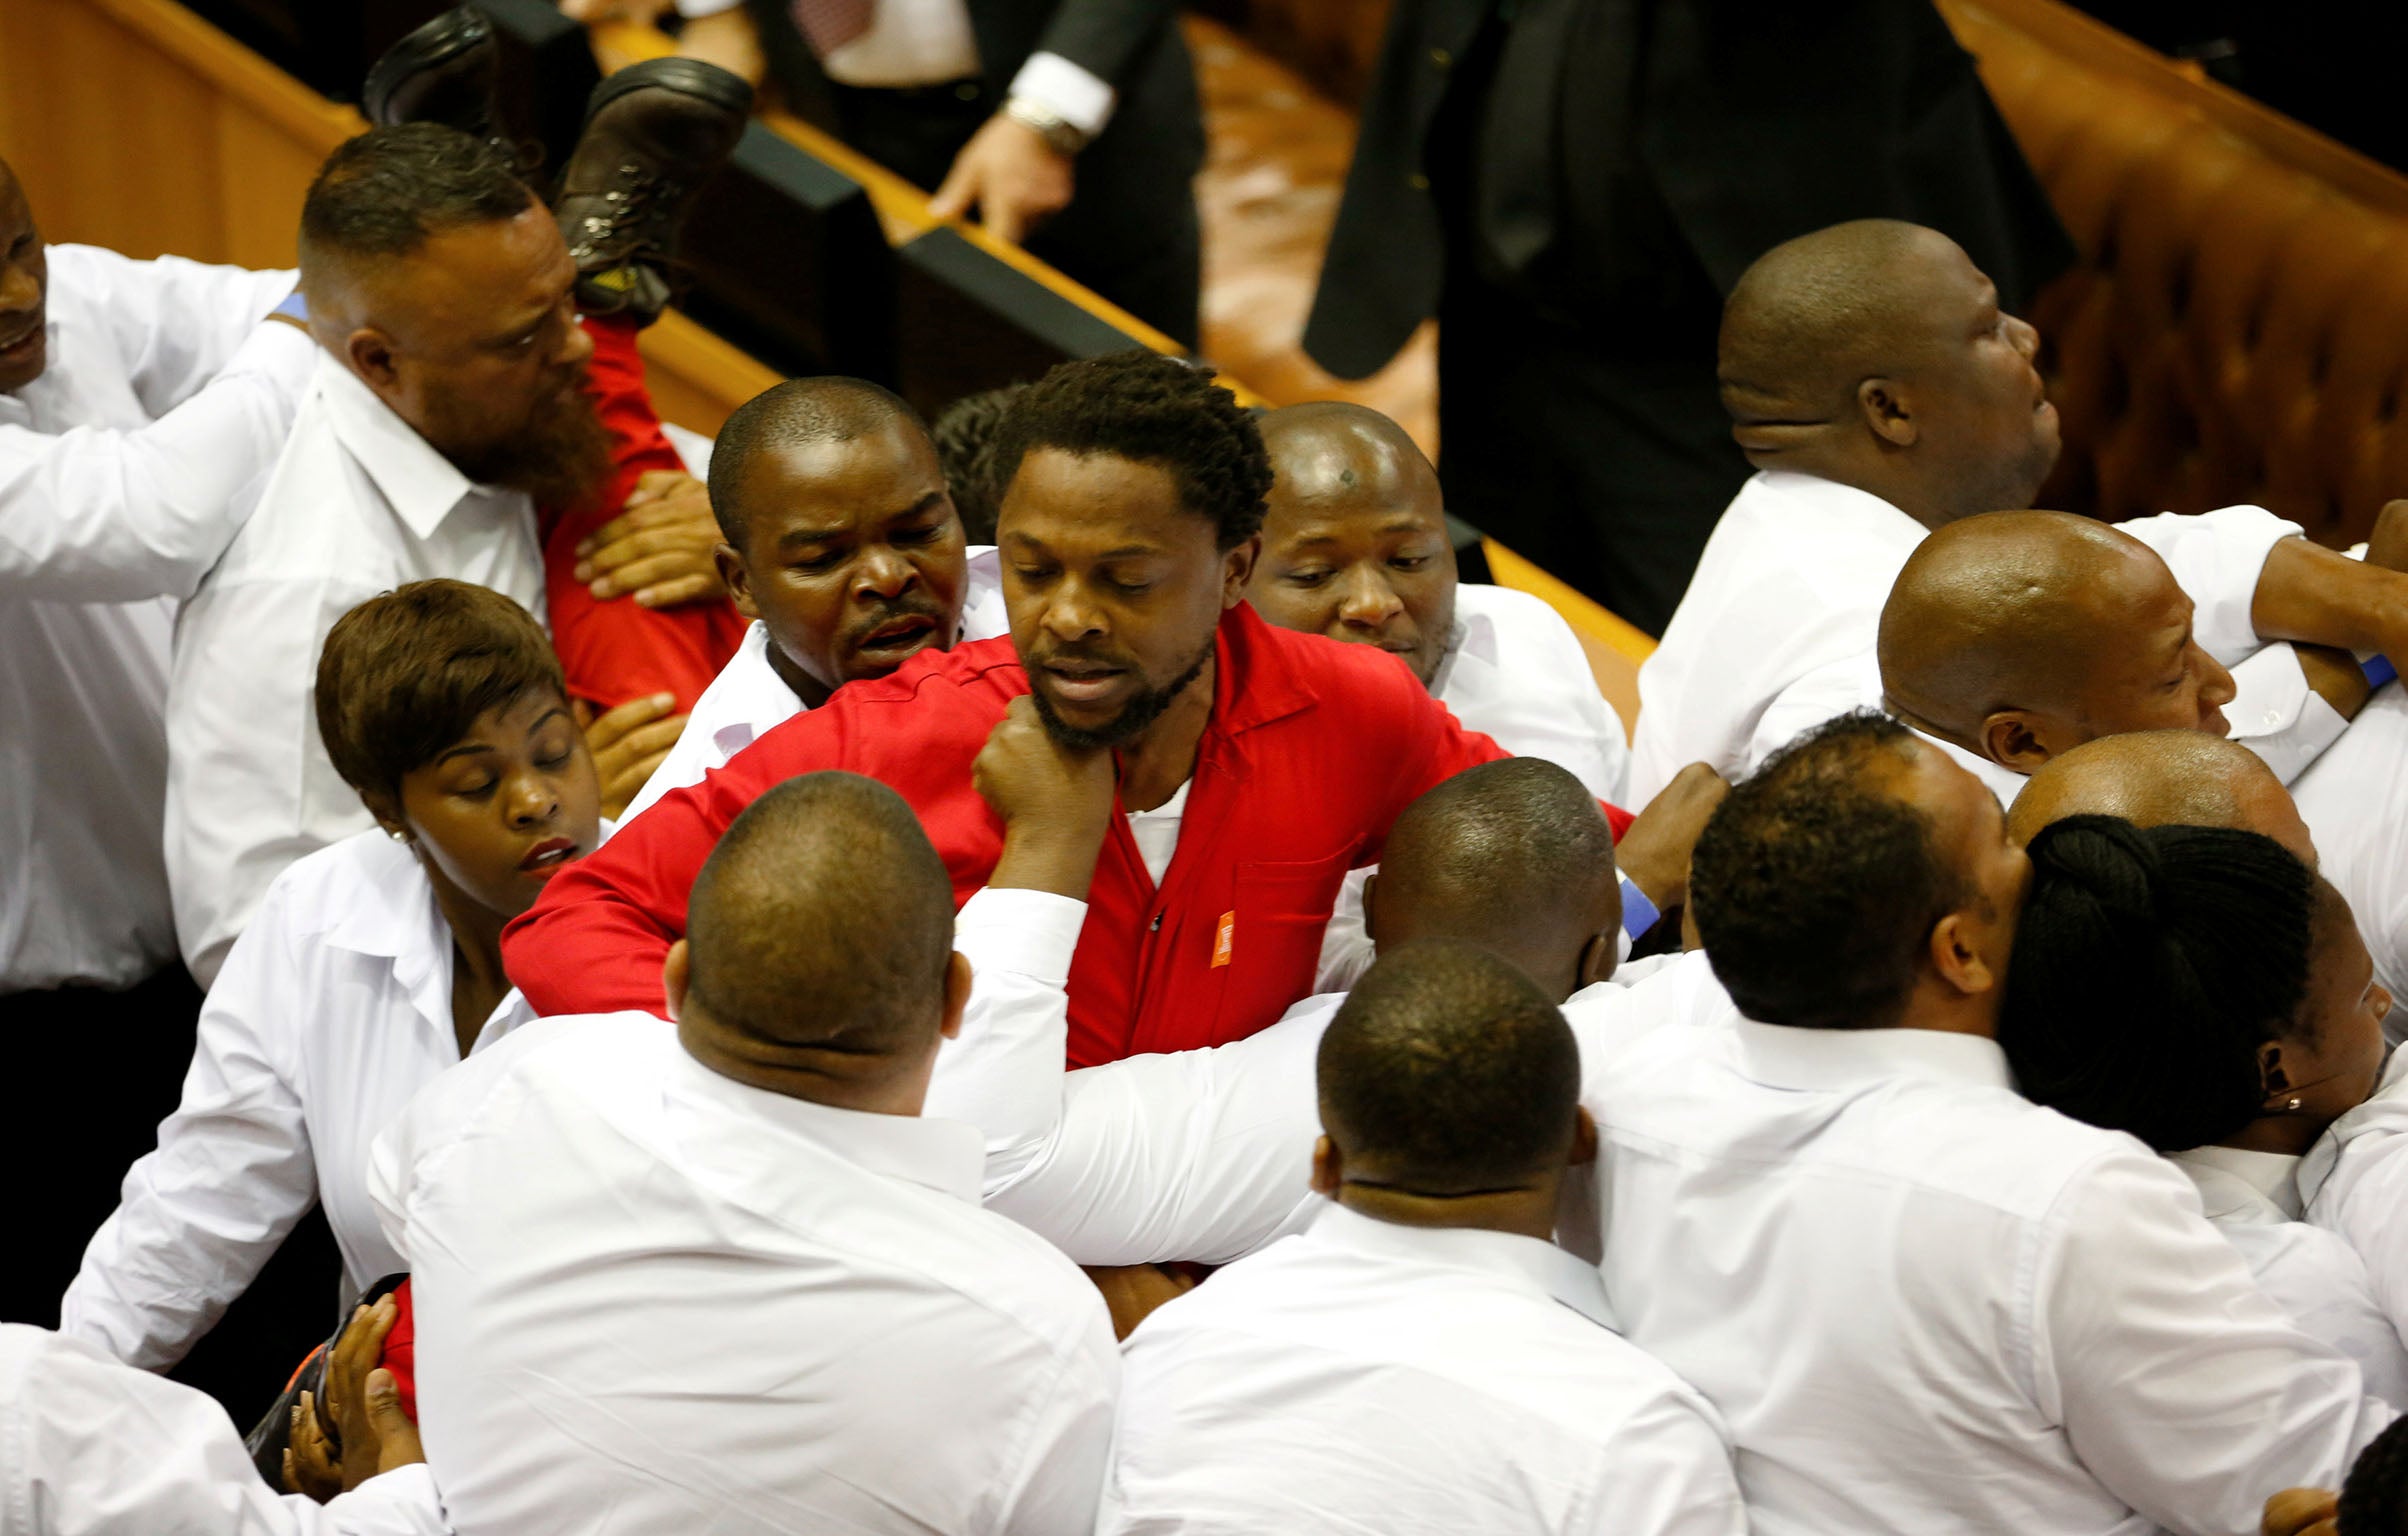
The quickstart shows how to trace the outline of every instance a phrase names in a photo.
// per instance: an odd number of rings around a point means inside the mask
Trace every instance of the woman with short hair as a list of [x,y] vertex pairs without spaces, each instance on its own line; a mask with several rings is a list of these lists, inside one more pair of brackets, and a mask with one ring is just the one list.
[[532,1016],[502,972],[500,929],[533,902],[551,876],[601,839],[596,776],[548,640],[527,612],[498,592],[451,580],[408,584],[355,607],[332,628],[320,656],[315,695],[319,730],[333,762],[379,825],[298,860],[280,875],[209,992],[180,1108],[160,1126],[158,1146],[128,1171],[118,1209],[96,1234],[62,1303],[61,1328],[145,1369],[172,1367],[245,1288],[313,1202],[322,1203],[344,1259],[344,1301],[401,1265],[366,1198],[366,1165],[374,1138],[421,1085]]

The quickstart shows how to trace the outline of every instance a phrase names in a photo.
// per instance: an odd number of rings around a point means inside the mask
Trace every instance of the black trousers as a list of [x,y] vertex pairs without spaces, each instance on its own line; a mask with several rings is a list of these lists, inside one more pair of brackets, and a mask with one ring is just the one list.
[[1651,634],[1660,634],[1679,601],[1720,512],[1752,471],[1732,440],[1716,386],[1713,323],[1708,320],[1693,346],[1617,346],[1612,333],[1576,332],[1544,320],[1518,297],[1485,284],[1458,261],[1451,263],[1441,304],[1438,359],[1440,471],[1449,509]]
[[[1144,217],[1136,217],[1116,186],[1127,173],[1143,174],[1146,146],[1126,143],[1109,132],[1077,160],[1074,201],[1035,231],[1026,242],[1028,251],[1191,349],[1199,336],[1200,229],[1192,195],[1164,199],[1157,188],[1143,200]],[[874,160],[932,193],[939,187],[961,148],[1001,105],[993,93],[976,81],[902,90],[831,87],[844,141]]]
[[[193,1049],[202,993],[179,964],[124,992],[75,987],[0,995],[0,1036],[9,1042],[8,1065],[0,1074],[0,1222],[0,1320],[56,1327],[60,1298],[75,1275],[91,1236],[115,1209],[126,1169],[156,1145],[156,1125],[176,1108]],[[292,1233],[252,1286],[170,1375],[218,1397],[238,1425],[247,1425],[275,1397],[302,1356],[332,1328],[341,1276],[340,1257],[322,1217],[314,1212]]]

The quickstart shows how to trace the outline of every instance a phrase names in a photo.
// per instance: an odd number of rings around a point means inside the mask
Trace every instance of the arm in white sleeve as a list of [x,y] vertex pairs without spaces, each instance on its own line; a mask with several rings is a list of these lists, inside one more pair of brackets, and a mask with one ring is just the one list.
[[280,453],[315,364],[317,349],[304,332],[279,323],[258,325],[219,376],[150,426],[130,431],[79,428],[54,436],[16,427],[0,427],[0,591],[64,601],[109,602],[188,596],[238,531],[255,490]]
[[2194,635],[2200,645],[2228,667],[2262,645],[2251,617],[2258,583],[2270,551],[2282,540],[2303,535],[2301,527],[2257,506],[2237,505],[2195,515],[2164,513],[2114,525],[2158,553],[2194,604]]
[[973,989],[960,1034],[942,1049],[922,1113],[927,1117],[959,1120],[979,1127],[986,1140],[986,1188],[989,1193],[1015,1179],[1058,1132],[1062,1112],[1067,1044],[1067,977],[1088,904],[1053,892],[991,886],[973,895],[956,916],[955,949],[972,964]]
[[247,1286],[318,1196],[314,1157],[293,1072],[274,1042],[282,1029],[275,1010],[304,1006],[283,936],[280,903],[272,896],[257,926],[237,943],[202,1009],[195,1052],[178,1109],[160,1125],[158,1145],[127,1171],[118,1207],[94,1236],[61,1305],[61,1332],[93,1343],[128,1364],[157,1371],[175,1364]]
[[2359,1451],[2397,1415],[2365,1392],[2357,1366],[2299,1332],[2253,1282],[2241,1257],[2201,1216],[2195,1192],[2179,1171],[2136,1150],[2109,1158],[2069,1189],[2053,1218],[2054,1240],[2042,1256],[2032,1367],[2040,1406],[2058,1416],[2077,1455],[2103,1484],[2158,1526],[2189,1533],[2253,1530],[2268,1491],[2297,1486],[2339,1487]]
[[132,389],[148,414],[158,418],[180,405],[225,368],[263,320],[297,290],[299,272],[291,269],[254,270],[236,266],[202,263],[171,255],[141,262],[106,253],[111,259],[105,277],[106,309]]
[[423,1464],[384,1473],[322,1507],[302,1496],[277,1494],[262,1481],[222,1407],[202,1392],[114,1362],[85,1344],[37,1328],[0,1324],[0,1532],[8,1536],[426,1536],[449,1536],[434,1480]]
[[2233,740],[2252,749],[2287,786],[2338,740],[2351,723],[2310,686],[2293,646],[2279,643],[2264,647],[2231,667],[2237,695],[2225,711]]

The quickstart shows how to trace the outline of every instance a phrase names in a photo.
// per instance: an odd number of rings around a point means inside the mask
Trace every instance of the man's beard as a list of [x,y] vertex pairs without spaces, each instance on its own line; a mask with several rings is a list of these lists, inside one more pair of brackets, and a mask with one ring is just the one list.
[[1147,689],[1133,696],[1111,723],[1092,729],[1072,726],[1057,715],[1043,690],[1032,685],[1031,691],[1044,728],[1059,745],[1074,752],[1120,747],[1142,734],[1199,675],[1215,653],[1215,641],[1208,640],[1192,662],[1173,682],[1159,689]]
[[546,398],[519,431],[497,440],[446,450],[446,457],[473,482],[526,492],[541,507],[557,511],[581,511],[598,491],[610,471],[612,441],[581,381]]

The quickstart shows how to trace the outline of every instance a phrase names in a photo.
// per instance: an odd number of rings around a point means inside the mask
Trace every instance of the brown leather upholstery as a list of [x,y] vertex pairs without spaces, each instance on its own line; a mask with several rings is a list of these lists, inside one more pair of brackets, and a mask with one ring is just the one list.
[[[2385,499],[2408,494],[2408,436],[2399,419],[2408,391],[2408,180],[2177,66],[2053,0],[1939,0],[2086,257],[2081,267],[2044,295],[2032,318],[2048,340],[2052,388],[2064,421],[2066,453],[2042,500],[2109,518],[2262,501],[2333,544],[2361,539]],[[1283,348],[1294,350],[1289,306],[1218,301],[1211,286],[1241,269],[1248,291],[1309,292],[1304,256],[1320,246],[1301,237],[1284,245],[1246,233],[1242,202],[1216,175],[1279,188],[1291,222],[1318,212],[1324,237],[1343,168],[1327,157],[1327,129],[1314,127],[1310,159],[1287,154],[1293,129],[1326,116],[1326,102],[1257,97],[1261,112],[1224,159],[1220,125],[1205,186],[1208,239],[1225,245],[1208,270],[1208,329],[1219,357],[1274,398],[1287,398]],[[1245,0],[1246,42],[1290,61],[1335,99],[1354,99],[1371,67],[1390,0]],[[1244,71],[1278,67],[1213,56],[1198,48],[1209,100]],[[1295,261],[1292,276],[1266,268]]]
[[2331,544],[2363,539],[2384,500],[2408,493],[2408,436],[2398,420],[2408,379],[2408,181],[2048,0],[1940,0],[2082,251],[2084,264],[2045,293],[2033,318],[2052,348],[2053,391],[2065,422],[2066,454],[2042,499],[2111,518],[2248,501],[2267,504]]

